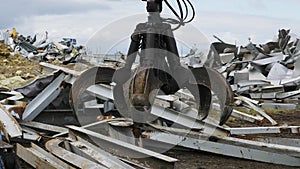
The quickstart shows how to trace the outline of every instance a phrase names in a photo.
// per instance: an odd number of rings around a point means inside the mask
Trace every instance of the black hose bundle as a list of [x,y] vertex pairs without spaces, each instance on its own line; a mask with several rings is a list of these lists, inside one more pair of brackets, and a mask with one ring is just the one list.
[[[163,21],[171,24],[176,24],[177,26],[172,30],[175,30],[179,28],[184,25],[193,21],[195,17],[195,9],[193,5],[190,0],[177,0],[177,4],[179,9],[179,13],[177,12],[167,0],[164,0],[164,1],[168,7],[173,13],[177,18],[177,19],[170,18],[164,19],[163,20]],[[191,9],[192,11],[192,16],[189,18],[188,19],[189,15]]]

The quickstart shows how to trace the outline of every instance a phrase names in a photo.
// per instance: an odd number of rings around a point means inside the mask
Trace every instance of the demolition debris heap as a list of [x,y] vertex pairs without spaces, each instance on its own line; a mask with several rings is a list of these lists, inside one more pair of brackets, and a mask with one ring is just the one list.
[[[192,150],[203,151],[233,157],[287,166],[300,166],[299,133],[300,129],[299,122],[300,74],[300,39],[291,36],[289,30],[280,30],[276,40],[264,44],[258,45],[251,42],[246,46],[238,46],[226,43],[222,41],[212,43],[207,59],[200,61],[192,66],[201,65],[213,68],[222,73],[236,95],[233,105],[234,109],[228,122],[223,126],[219,126],[213,116],[202,122],[197,116],[191,116],[193,109],[191,103],[193,99],[190,93],[183,89],[172,95],[157,95],[154,104],[156,111],[151,111],[152,115],[158,117],[158,121],[154,123],[143,124],[138,132],[141,137],[137,139],[132,131],[134,124],[131,119],[113,116],[110,112],[116,111],[112,94],[113,85],[109,83],[105,84],[96,84],[92,76],[82,76],[91,72],[95,74],[104,70],[114,71],[122,66],[119,62],[99,63],[96,67],[87,62],[82,60],[83,55],[87,58],[84,46],[76,46],[76,40],[67,37],[60,42],[53,42],[49,41],[47,32],[36,35],[32,38],[19,35],[14,29],[10,37],[6,35],[0,43],[0,132],[0,168],[17,165],[17,156],[33,167],[39,168],[174,168],[180,162],[176,159],[154,151],[165,146],[174,145]],[[79,102],[77,109],[83,113],[83,117],[75,117],[75,112],[69,101],[72,96],[70,91],[78,79],[87,81],[80,86]],[[213,97],[214,101],[210,108],[212,112],[220,113],[220,105],[217,98]],[[285,110],[279,113],[268,113],[267,109]],[[128,157],[131,153],[137,156]],[[196,57],[195,53],[188,57]],[[83,86],[91,82],[91,86]],[[286,109],[293,110],[290,114]]]

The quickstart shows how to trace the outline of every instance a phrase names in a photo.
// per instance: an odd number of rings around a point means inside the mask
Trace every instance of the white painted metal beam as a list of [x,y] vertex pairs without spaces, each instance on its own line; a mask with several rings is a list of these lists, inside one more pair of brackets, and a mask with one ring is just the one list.
[[252,127],[234,128],[227,128],[230,132],[231,135],[245,135],[262,134],[277,134],[284,133],[295,134],[299,134],[300,132],[300,126],[281,126],[277,127]]
[[230,133],[227,130],[220,126],[216,124],[211,124],[213,123],[208,122],[208,120],[200,121],[202,120],[197,119],[197,117],[192,117],[176,111],[161,107],[162,106],[153,105],[151,110],[151,114],[157,116],[174,122],[181,125],[189,128],[190,129],[194,129],[201,130],[201,132],[206,133],[214,134],[215,135],[226,136]]
[[297,147],[286,146],[282,145],[263,143],[255,141],[244,140],[235,138],[226,137],[222,138],[203,136],[184,137],[174,134],[159,132],[150,133],[150,139],[170,144],[179,143],[179,146],[196,150],[199,150],[207,152],[234,157],[275,164],[280,164],[290,166],[300,166],[300,159],[299,157],[300,153],[300,149]]
[[113,90],[112,86],[102,85],[93,85],[88,88],[87,89],[87,93],[88,91],[91,95],[95,95],[95,96],[104,100],[109,100],[107,99],[114,100],[113,95]]
[[51,83],[38,95],[28,104],[23,114],[22,120],[32,120],[42,112],[53,100],[57,98],[57,97],[60,93],[61,89],[60,87],[65,77],[65,74],[62,73]]
[[253,139],[260,142],[262,142],[274,144],[285,145],[287,146],[300,147],[300,139],[287,138],[277,137],[258,137]]

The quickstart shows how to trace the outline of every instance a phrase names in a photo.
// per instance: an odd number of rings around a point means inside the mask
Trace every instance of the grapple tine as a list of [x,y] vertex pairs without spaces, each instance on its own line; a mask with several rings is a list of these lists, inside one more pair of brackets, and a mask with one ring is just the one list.
[[211,86],[208,73],[205,68],[192,68],[191,70],[193,74],[193,77],[190,78],[189,83],[186,87],[192,94],[195,98],[198,108],[198,113],[202,120],[206,119],[208,117],[210,109],[212,97],[210,86]]
[[[208,116],[210,109],[212,95],[211,91],[218,97],[222,113],[220,119],[220,123],[218,124],[222,125],[227,121],[231,114],[232,113],[233,93],[231,88],[225,79],[220,73],[215,70],[211,68],[206,67],[202,67],[200,68],[192,68],[191,70],[194,76],[189,83],[194,87],[189,87],[187,88],[191,91],[199,105],[198,109],[200,114],[202,115],[202,119],[204,119]],[[197,93],[195,95],[195,92],[199,92]],[[197,89],[194,88],[197,87]]]
[[219,125],[224,125],[232,113],[233,107],[232,107],[234,99],[234,95],[230,86],[226,80],[220,73],[215,70],[211,68],[205,67],[206,71],[207,70],[211,83],[211,89],[219,99],[220,107],[222,112],[221,113],[220,121]]
[[207,86],[202,85],[198,85],[200,100],[200,105],[199,109],[198,109],[201,114],[203,114],[203,116],[202,120],[206,119],[208,117],[210,109],[211,104],[211,100],[212,96],[211,91]]

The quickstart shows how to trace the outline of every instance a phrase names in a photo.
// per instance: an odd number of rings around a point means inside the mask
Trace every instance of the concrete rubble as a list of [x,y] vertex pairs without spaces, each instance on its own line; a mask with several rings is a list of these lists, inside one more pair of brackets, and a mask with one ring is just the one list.
[[[14,29],[10,36],[8,31],[1,31],[0,42],[1,71],[0,80],[0,168],[16,168],[18,157],[34,168],[175,168],[179,160],[160,153],[161,147],[175,148],[179,147],[257,161],[288,166],[300,166],[300,139],[299,141],[300,126],[283,124],[272,117],[268,110],[292,110],[299,114],[300,82],[300,40],[291,36],[289,30],[279,30],[278,39],[264,44],[258,45],[251,42],[245,47],[228,44],[217,38],[219,42],[212,43],[211,48],[206,60],[195,64],[194,66],[202,65],[218,70],[230,84],[235,95],[234,108],[230,121],[238,120],[248,125],[233,125],[229,122],[223,126],[219,126],[213,115],[202,121],[189,103],[193,99],[189,93],[184,90],[180,90],[174,95],[160,95],[156,98],[150,114],[160,119],[155,122],[143,124],[137,136],[133,126],[138,125],[133,123],[131,119],[123,118],[115,109],[112,91],[114,84],[97,84],[94,79],[86,79],[86,83],[81,86],[78,96],[81,103],[72,99],[72,89],[78,80],[90,71],[105,72],[108,78],[123,63],[110,64],[98,63],[103,67],[98,67],[85,62],[81,62],[82,57],[86,57],[84,46],[76,46],[76,39],[66,38],[59,42],[53,42],[49,41],[47,32],[38,34],[33,37],[20,35]],[[211,112],[221,113],[221,104],[214,102],[211,106]],[[83,112],[86,116],[78,116],[77,111]]]

